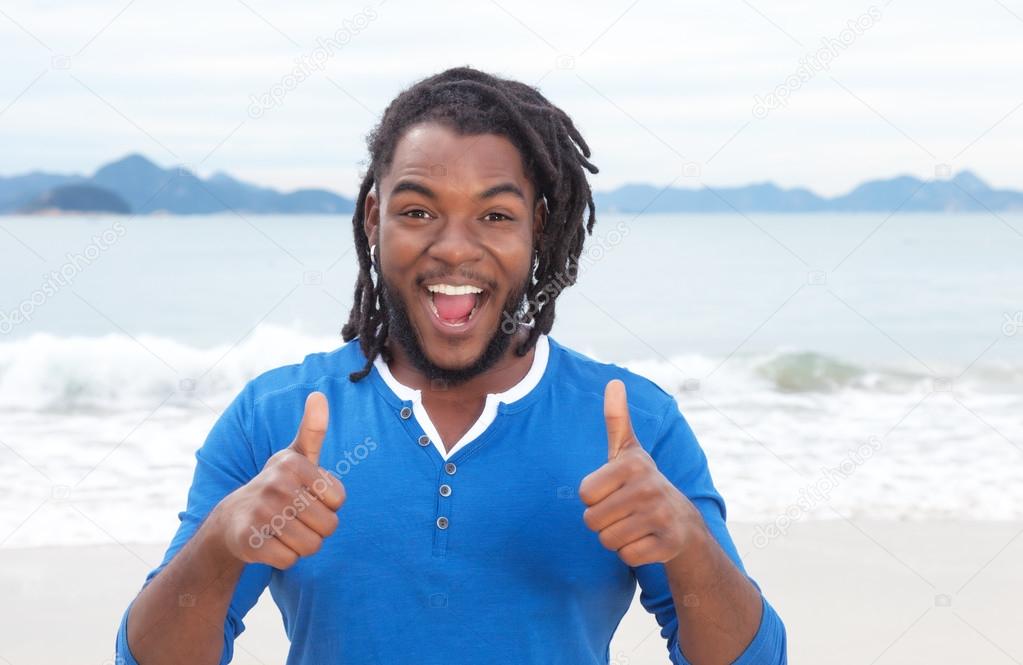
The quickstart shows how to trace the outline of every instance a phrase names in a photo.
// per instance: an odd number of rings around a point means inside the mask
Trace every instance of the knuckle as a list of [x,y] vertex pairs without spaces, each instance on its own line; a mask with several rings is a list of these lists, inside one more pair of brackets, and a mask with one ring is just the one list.
[[304,457],[292,449],[289,448],[282,451],[281,450],[282,456],[279,466],[291,473],[297,473],[302,467],[303,462],[309,463]]
[[247,521],[251,522],[258,525],[268,524],[274,512],[270,508],[269,504],[265,502],[262,502],[253,508],[247,517]]
[[604,547],[611,550],[616,550],[615,546],[617,543],[613,533],[606,529],[598,533],[598,539]]
[[645,561],[636,551],[630,551],[622,556],[623,560],[630,566],[634,567],[638,566],[643,565]]
[[[268,512],[282,504],[288,494],[286,487],[291,487],[285,485],[284,479],[266,484],[261,490],[260,496],[262,507]],[[271,517],[267,513],[264,517]]]
[[268,462],[267,466],[277,470],[287,470],[291,469],[296,457],[300,457],[290,448],[284,448],[273,455]]
[[579,485],[578,495],[581,501],[588,506],[593,505],[596,501],[596,496],[594,487],[592,482],[588,482],[585,480]]
[[264,470],[270,468],[281,465],[287,457],[290,451],[290,450],[287,448],[280,450],[270,456],[264,466]]
[[321,500],[328,509],[335,512],[341,508],[345,500],[345,494],[342,492],[335,496],[332,494],[321,497]]
[[327,520],[326,527],[328,534],[332,533],[336,530],[339,525],[340,520],[336,513],[329,513]]
[[303,551],[303,556],[310,556],[317,553],[321,549],[323,541],[321,538],[313,538],[304,546]]
[[286,469],[283,465],[277,465],[265,474],[264,481],[261,485],[261,490],[265,493],[269,494],[271,493],[275,494],[279,491],[280,487],[289,482],[290,476]]
[[303,489],[304,493],[312,500],[324,500],[329,495],[331,488],[330,482],[321,477],[316,477],[308,487]]

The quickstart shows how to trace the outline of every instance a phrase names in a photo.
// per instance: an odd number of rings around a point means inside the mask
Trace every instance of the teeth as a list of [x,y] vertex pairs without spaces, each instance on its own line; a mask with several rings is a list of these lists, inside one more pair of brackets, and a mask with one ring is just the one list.
[[436,284],[427,286],[427,290],[432,293],[440,293],[446,295],[461,295],[482,293],[483,289],[469,285]]
[[[436,306],[432,298],[429,301],[429,305],[434,315],[440,320],[443,325],[450,327],[458,327],[465,324],[454,324],[448,323],[439,318],[440,316]],[[478,309],[479,305],[477,303],[468,314],[467,321],[472,319]],[[432,287],[428,287],[432,291]]]

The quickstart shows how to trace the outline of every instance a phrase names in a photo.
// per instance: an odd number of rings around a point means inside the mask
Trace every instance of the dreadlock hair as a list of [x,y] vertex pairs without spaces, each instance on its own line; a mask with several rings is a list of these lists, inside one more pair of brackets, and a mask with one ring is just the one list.
[[[389,361],[387,343],[389,320],[379,275],[376,285],[372,277],[373,261],[364,228],[366,197],[390,167],[396,145],[409,127],[422,122],[440,122],[462,135],[497,134],[509,139],[521,154],[526,174],[546,204],[547,216],[536,244],[532,277],[524,298],[534,306],[533,324],[526,338],[514,351],[521,357],[532,348],[541,334],[549,333],[555,318],[555,300],[562,289],[576,282],[578,261],[586,233],[592,233],[596,217],[592,193],[584,170],[596,175],[598,168],[589,161],[590,149],[569,116],[533,87],[467,67],[456,67],[422,80],[403,91],[387,107],[379,123],[367,137],[370,161],[358,193],[353,220],[354,243],[359,265],[351,312],[340,334],[346,343],[357,336],[367,364],[348,376],[355,383],[369,373],[377,353]],[[582,216],[588,210],[588,217],[584,225]]]

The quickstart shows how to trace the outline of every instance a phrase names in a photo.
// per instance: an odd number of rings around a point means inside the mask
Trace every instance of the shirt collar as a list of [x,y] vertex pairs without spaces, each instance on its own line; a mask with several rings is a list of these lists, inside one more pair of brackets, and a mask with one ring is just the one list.
[[[488,402],[492,397],[494,402],[507,403],[512,403],[526,396],[540,381],[547,367],[549,355],[549,341],[547,335],[541,334],[536,341],[533,360],[530,368],[524,377],[517,383],[504,391],[488,395]],[[385,383],[400,400],[417,402],[421,400],[421,391],[402,384],[392,375],[386,363],[378,353],[373,364]]]

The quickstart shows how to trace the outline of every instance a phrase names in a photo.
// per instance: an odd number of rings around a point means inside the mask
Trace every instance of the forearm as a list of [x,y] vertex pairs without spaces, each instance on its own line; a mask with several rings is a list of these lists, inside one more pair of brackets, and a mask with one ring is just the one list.
[[708,530],[704,527],[682,554],[664,564],[678,620],[679,647],[692,665],[709,665],[730,664],[740,656],[756,635],[761,621],[762,607],[761,594],[721,548]]
[[159,665],[166,663],[219,664],[224,646],[224,624],[233,594],[245,565],[225,549],[215,510],[181,550],[168,564],[139,594],[129,610],[127,635],[130,650],[140,665]]

